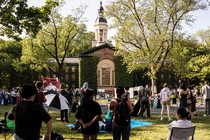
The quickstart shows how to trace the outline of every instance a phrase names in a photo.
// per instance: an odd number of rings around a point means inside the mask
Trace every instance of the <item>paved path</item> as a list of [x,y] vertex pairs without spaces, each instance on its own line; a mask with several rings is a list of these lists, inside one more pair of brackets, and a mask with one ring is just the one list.
[[[160,113],[161,109],[162,108],[151,108],[150,112],[151,110],[151,114],[156,114]],[[197,106],[196,109],[197,114],[199,112],[203,112],[204,113],[205,112],[205,108],[202,106],[203,107],[199,106],[199,104],[195,105]],[[174,113],[175,114],[178,108],[178,106],[176,105],[172,106],[170,108],[171,113]],[[165,108],[164,112],[168,111],[166,109]]]
[[[104,113],[106,113],[108,109],[109,103],[110,102],[101,102],[99,103],[101,106],[103,114]],[[203,103],[202,105],[199,103],[197,103],[196,106],[196,113],[203,112],[204,114],[205,110]],[[151,115],[152,114],[160,114],[161,110],[161,108],[150,108]],[[178,105],[172,105],[170,108],[170,110],[172,114],[176,114],[177,108],[178,110]],[[165,108],[164,112],[166,113],[167,111]]]

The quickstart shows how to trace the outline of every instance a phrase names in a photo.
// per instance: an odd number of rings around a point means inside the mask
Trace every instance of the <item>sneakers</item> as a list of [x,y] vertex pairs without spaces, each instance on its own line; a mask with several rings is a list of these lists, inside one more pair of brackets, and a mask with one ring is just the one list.
[[169,122],[173,121],[170,117],[168,120]]
[[[174,121],[170,118],[168,118],[168,121],[171,121],[169,122]],[[161,117],[160,119],[162,122],[163,118],[163,117]]]

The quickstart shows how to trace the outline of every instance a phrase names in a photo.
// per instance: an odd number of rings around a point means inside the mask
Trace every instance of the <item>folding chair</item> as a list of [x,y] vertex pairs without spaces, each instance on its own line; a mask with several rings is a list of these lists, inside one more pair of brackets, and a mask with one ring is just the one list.
[[188,140],[189,137],[191,137],[191,140],[194,140],[194,134],[196,126],[193,126],[189,127],[172,127],[171,132],[169,138],[169,140],[177,139],[182,140]]
[[3,120],[1,125],[3,133],[4,133],[4,139],[6,140],[7,139],[7,135],[9,135],[6,133],[10,133],[11,134],[8,139],[14,134],[14,126],[8,126],[8,117],[7,119],[8,112],[5,112],[4,116],[4,120]]

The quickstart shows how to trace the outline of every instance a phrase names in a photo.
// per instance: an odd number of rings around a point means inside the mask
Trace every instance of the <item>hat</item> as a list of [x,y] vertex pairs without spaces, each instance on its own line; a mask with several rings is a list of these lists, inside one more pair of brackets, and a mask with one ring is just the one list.
[[108,111],[105,117],[105,119],[111,119],[112,117],[112,111]]

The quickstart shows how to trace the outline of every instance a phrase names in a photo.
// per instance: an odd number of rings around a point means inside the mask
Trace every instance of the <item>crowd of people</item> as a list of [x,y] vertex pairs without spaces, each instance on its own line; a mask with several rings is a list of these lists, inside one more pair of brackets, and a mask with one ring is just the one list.
[[4,105],[13,104],[13,105],[20,101],[21,100],[20,93],[20,87],[16,87],[14,88],[10,89],[12,90],[5,89],[1,89],[0,87],[0,105]]
[[210,112],[209,108],[209,104],[208,102],[210,98],[210,90],[209,83],[206,79],[205,84],[199,91],[195,88],[191,87],[192,86],[187,87],[184,83],[180,84],[180,87],[176,90],[170,90],[167,83],[164,83],[163,88],[160,92],[159,96],[162,103],[161,116],[161,121],[163,118],[163,113],[166,105],[167,111],[167,113],[169,121],[171,120],[170,115],[170,106],[175,104],[176,105],[180,108],[184,108],[190,113],[189,116],[196,115],[196,105],[198,96],[199,96],[200,104],[202,104],[202,102],[205,102],[205,111],[206,109],[204,116],[209,116],[209,112]]
[[[33,85],[24,85],[21,89],[19,88],[15,90],[13,89],[10,94],[6,91],[1,91],[1,104],[7,105],[7,103],[13,103],[14,107],[9,111],[9,116],[13,114],[15,119],[15,130],[14,139],[26,139],[30,136],[33,135],[33,139],[38,139],[40,136],[41,123],[45,122],[47,126],[47,131],[45,135],[46,140],[50,139],[50,135],[52,131],[52,119],[50,115],[46,110],[43,105],[47,100],[44,93],[42,88],[44,84],[40,81],[36,81]],[[66,121],[69,124],[68,117],[74,117],[71,115],[74,109],[76,119],[80,125],[81,131],[84,140],[96,140],[99,132],[99,122],[100,120],[107,123],[102,117],[102,111],[100,106],[98,102],[94,98],[94,90],[88,87],[88,82],[85,82],[81,89],[73,89],[71,86],[67,88],[62,87],[59,93],[64,96],[67,100],[69,104],[69,109],[61,110],[60,115],[62,122]],[[169,84],[164,83],[163,87],[158,95],[162,106],[160,114],[160,120],[162,121],[164,118],[164,110],[166,107],[168,120],[171,122],[168,127],[170,131],[172,126],[191,126],[192,124],[190,120],[191,119],[191,115],[195,115],[196,107],[196,98],[197,92],[191,87],[187,87],[183,82],[177,90],[170,90]],[[122,136],[123,140],[129,140],[131,128],[130,119],[131,119],[131,115],[135,110],[134,106],[131,101],[129,97],[129,87],[118,86],[116,89],[117,98],[112,98],[112,99],[109,105],[109,111],[107,111],[113,115],[108,119],[111,120],[111,129],[113,136],[113,140],[120,140]],[[151,116],[150,107],[151,101],[150,101],[152,93],[148,86],[144,85],[139,89],[139,108],[136,113],[136,117],[144,117],[144,111],[149,119]],[[210,86],[208,81],[205,81],[205,85],[201,89],[201,93],[205,102],[205,112],[204,116],[210,116]],[[177,121],[173,121],[171,118],[170,108],[171,104],[178,104],[177,117]],[[7,100],[11,94],[11,101]],[[21,99],[17,100],[18,96]],[[173,99],[178,99],[178,101]],[[23,123],[23,118],[25,118]],[[16,99],[12,98],[16,97]]]

